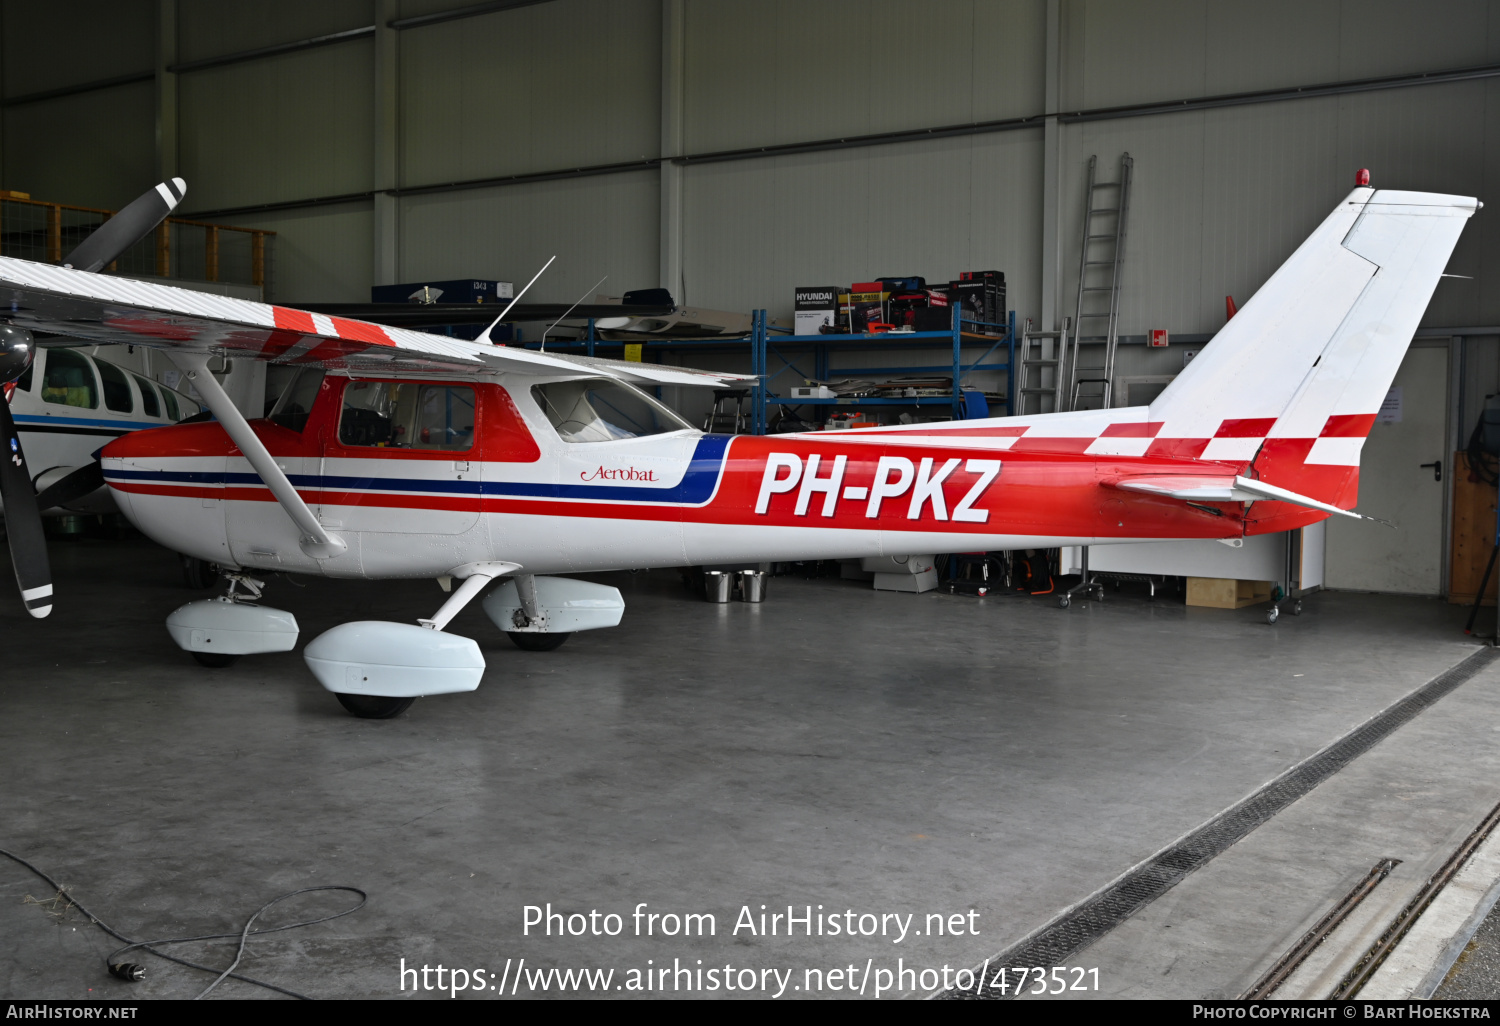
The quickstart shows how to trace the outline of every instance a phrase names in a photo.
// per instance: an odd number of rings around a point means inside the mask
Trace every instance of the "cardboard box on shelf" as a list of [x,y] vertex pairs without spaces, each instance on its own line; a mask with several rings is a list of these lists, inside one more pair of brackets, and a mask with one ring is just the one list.
[[872,331],[871,325],[884,325],[888,323],[888,303],[891,295],[883,282],[854,283],[851,287],[850,300],[851,322],[851,332],[856,334]]
[[809,287],[796,287],[794,291],[794,331],[796,335],[818,335],[824,325],[835,325],[839,308],[840,287],[835,286],[813,286]]
[[1006,321],[1006,286],[1003,272],[995,271],[962,272],[960,280],[949,285],[956,300],[962,304],[964,319],[997,326],[965,329],[988,335],[1003,334],[1003,328],[997,327]]

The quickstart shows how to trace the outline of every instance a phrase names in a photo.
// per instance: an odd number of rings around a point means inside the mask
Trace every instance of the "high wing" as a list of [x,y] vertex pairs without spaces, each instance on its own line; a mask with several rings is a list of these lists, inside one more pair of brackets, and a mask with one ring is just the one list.
[[286,364],[369,372],[389,369],[460,374],[494,371],[553,375],[561,372],[610,376],[635,383],[721,387],[750,378],[735,374],[536,352],[520,348],[469,342],[419,331],[210,294],[14,258],[0,257],[0,319],[17,327],[72,336],[98,343],[117,343]]
[[[302,307],[310,312],[369,321],[380,324],[407,327],[431,325],[489,324],[505,306],[499,302],[489,303],[326,303],[308,304]],[[570,321],[625,317],[666,316],[676,313],[677,307],[669,305],[650,305],[538,303],[517,303],[508,308],[506,322],[533,321],[551,321],[566,317]]]

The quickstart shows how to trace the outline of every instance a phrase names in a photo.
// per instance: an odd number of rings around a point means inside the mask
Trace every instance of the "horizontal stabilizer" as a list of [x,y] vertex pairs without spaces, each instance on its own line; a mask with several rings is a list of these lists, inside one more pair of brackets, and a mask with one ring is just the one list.
[[1118,478],[1105,482],[1109,487],[1167,497],[1189,502],[1233,502],[1278,501],[1356,519],[1383,521],[1347,510],[1292,491],[1242,476],[1226,475],[1151,475]]

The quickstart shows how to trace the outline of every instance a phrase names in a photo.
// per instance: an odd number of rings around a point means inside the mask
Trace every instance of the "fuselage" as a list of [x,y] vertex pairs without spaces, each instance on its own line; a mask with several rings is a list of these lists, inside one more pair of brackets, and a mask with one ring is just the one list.
[[[684,425],[645,436],[585,439],[575,421],[544,408],[547,377],[497,374],[478,378],[353,378],[328,374],[304,416],[252,421],[253,429],[326,529],[349,544],[346,553],[325,560],[303,555],[295,526],[217,423],[205,422],[134,433],[111,442],[102,453],[105,478],[121,509],[143,532],[172,549],[226,566],[368,578],[441,576],[466,563],[504,560],[540,575],[641,567],[1033,548],[1179,538],[1230,538],[1313,523],[1325,514],[1274,503],[1190,503],[1115,490],[1110,481],[1139,473],[1244,473],[1262,440],[1237,437],[1204,439],[1193,457],[1154,452],[1144,408],[931,425],[915,428],[757,436],[706,435]],[[422,401],[449,425],[428,429],[391,406],[389,418],[366,406],[418,385]],[[453,421],[455,396],[469,406]]]
[[[8,400],[34,484],[40,488],[73,469],[88,464],[103,444],[125,433],[173,424],[200,411],[198,402],[140,374],[75,349],[39,349],[32,367],[20,379]],[[73,503],[70,508],[99,513],[113,508],[109,495],[101,492]]]

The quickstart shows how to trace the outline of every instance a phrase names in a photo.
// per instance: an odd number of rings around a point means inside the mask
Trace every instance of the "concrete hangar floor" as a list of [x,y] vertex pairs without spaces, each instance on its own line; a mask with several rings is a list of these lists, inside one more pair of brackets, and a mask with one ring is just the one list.
[[[1208,611],[1126,592],[1064,611],[1044,599],[880,593],[855,582],[774,578],[766,604],[715,606],[689,596],[673,572],[608,575],[628,599],[623,626],[576,636],[555,653],[522,652],[497,633],[474,604],[450,629],[479,639],[490,668],[477,693],[425,699],[393,721],[355,720],[312,680],[298,653],[246,658],[226,670],[204,670],[171,644],[162,620],[188,597],[172,554],[139,539],[54,544],[58,602],[50,619],[32,622],[13,599],[0,604],[6,651],[0,701],[0,845],[45,869],[94,914],[134,940],[238,932],[248,914],[284,891],[345,884],[369,893],[363,909],[333,921],[251,940],[239,972],[312,996],[448,997],[461,977],[469,998],[588,992],[723,997],[918,996],[968,981],[983,963],[1074,967],[1065,996],[1232,997],[1243,993],[1382,859],[1401,860],[1277,996],[1325,995],[1361,949],[1500,800],[1500,663],[1460,632],[1464,611],[1428,600],[1324,592],[1272,627],[1259,609]],[[11,999],[193,996],[211,977],[135,953],[148,976],[131,984],[105,974],[103,957],[120,946],[20,866],[0,858],[0,994]],[[307,639],[343,620],[425,616],[439,594],[432,582],[379,583],[274,581],[267,600],[296,613]],[[1225,816],[1244,828],[1135,904],[1083,927],[1061,915]],[[1248,822],[1238,802],[1373,721],[1390,729]],[[348,908],[350,894],[320,891],[277,906],[261,922],[276,925]],[[173,947],[172,952],[217,966],[229,964],[233,942]],[[277,996],[231,978],[216,996]],[[609,970],[567,983],[549,970]]]

